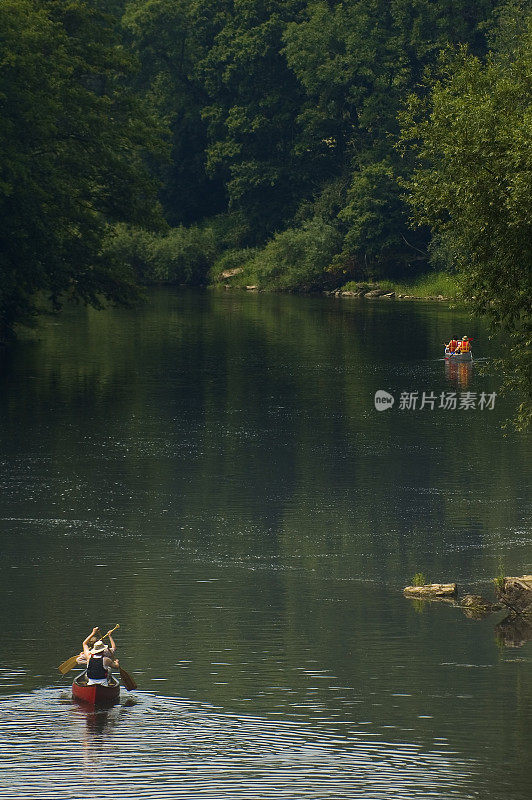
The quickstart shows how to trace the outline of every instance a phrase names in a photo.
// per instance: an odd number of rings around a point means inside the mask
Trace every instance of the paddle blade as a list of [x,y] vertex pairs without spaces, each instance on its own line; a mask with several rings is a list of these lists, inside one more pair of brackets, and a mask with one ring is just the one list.
[[121,679],[124,685],[129,692],[137,688],[137,684],[129,673],[121,667],[119,668]]
[[75,667],[77,664],[77,656],[73,656],[58,666],[58,670],[63,674],[65,674]]

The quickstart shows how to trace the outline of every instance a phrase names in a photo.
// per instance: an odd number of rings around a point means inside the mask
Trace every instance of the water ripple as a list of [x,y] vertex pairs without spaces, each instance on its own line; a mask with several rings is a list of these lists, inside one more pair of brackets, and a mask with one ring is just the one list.
[[143,693],[138,695],[136,705],[122,705],[107,711],[91,711],[71,704],[66,698],[59,702],[57,690],[41,690],[29,696],[14,696],[0,704],[0,757],[3,767],[0,783],[0,798],[20,796],[20,789],[36,800],[58,798],[70,800],[88,791],[98,796],[105,791],[115,798],[180,798],[259,800],[282,797],[314,799],[363,797],[368,800],[444,797],[465,799],[473,796],[466,790],[472,766],[441,749],[427,752],[413,743],[389,742],[360,729],[306,724],[224,713],[213,707]]

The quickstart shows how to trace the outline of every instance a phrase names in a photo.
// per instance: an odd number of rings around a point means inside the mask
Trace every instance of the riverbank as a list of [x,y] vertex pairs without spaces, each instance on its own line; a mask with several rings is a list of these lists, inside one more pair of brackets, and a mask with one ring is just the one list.
[[[323,291],[325,295],[350,298],[414,300],[451,301],[458,300],[460,294],[458,282],[454,277],[442,271],[423,276],[409,282],[395,282],[384,280],[376,282],[366,281],[361,282],[351,281],[337,288]],[[276,291],[276,288],[246,281],[246,269],[237,267],[223,272],[217,276],[212,286],[222,286],[227,289],[243,289],[249,291]],[[302,290],[297,290],[301,293],[315,293]],[[283,287],[279,287],[278,291],[283,291]]]
[[458,300],[460,293],[459,285],[455,277],[445,272],[441,271],[422,276],[412,281],[396,282],[385,280],[374,282],[359,282],[351,281],[340,288],[326,294],[372,298],[429,300],[446,301]]

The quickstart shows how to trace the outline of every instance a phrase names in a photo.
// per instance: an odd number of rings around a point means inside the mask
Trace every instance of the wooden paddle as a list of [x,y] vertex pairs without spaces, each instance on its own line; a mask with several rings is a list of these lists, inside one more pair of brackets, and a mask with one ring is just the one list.
[[[64,662],[58,666],[58,670],[63,674],[67,673],[77,665],[77,660],[78,656],[76,655],[71,657]],[[118,623],[114,628],[107,632],[102,638],[102,640],[106,638],[116,630],[120,627]]]
[[[137,688],[137,684],[131,675],[119,665],[118,669],[119,669],[121,679],[124,685],[129,692]],[[102,637],[102,640],[119,627],[118,623],[114,628]]]
[[137,689],[137,685],[135,681],[129,673],[120,666],[119,665],[119,670],[121,679],[124,685],[128,691],[133,691],[131,690]]

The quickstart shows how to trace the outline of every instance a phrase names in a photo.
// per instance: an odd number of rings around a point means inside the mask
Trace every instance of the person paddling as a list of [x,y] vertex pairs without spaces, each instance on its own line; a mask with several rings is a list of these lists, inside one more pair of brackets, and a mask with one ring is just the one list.
[[459,348],[458,352],[465,353],[470,351],[470,342],[471,340],[466,336],[464,336],[459,344]]
[[[110,632],[105,636],[109,638],[109,646],[106,645],[103,653],[104,657],[111,659],[115,659],[116,649],[116,645]],[[92,630],[94,631],[85,640],[91,649],[100,637],[98,627]],[[84,651],[82,650],[76,658],[76,664],[85,665],[87,661]]]
[[[86,660],[87,666],[86,672],[88,685],[100,684],[101,685],[108,685],[112,667],[119,669],[119,661],[105,655],[107,649],[105,644],[100,640],[96,641],[90,649],[89,646],[89,640],[95,635],[99,628],[94,628],[92,632],[83,642],[83,652]],[[110,635],[111,645],[111,649],[115,649],[113,640]]]
[[446,346],[446,350],[451,354],[453,354],[456,350],[458,345],[458,341],[456,337],[452,337],[448,344]]

